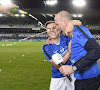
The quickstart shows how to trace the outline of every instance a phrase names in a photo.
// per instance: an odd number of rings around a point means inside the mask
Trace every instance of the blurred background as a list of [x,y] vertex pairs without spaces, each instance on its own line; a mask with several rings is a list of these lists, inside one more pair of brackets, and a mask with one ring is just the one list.
[[[48,37],[46,33],[45,34],[46,29],[41,26],[44,25],[46,21],[50,20],[54,20],[55,14],[59,12],[60,11],[65,10],[69,12],[72,16],[74,20],[77,19],[82,21],[83,26],[87,27],[96,39],[100,45],[100,1],[98,0],[0,0],[2,3],[6,4],[11,2],[19,6],[19,8],[33,15],[35,17],[33,18],[24,14],[16,14],[13,16],[2,14],[0,14],[0,90],[49,90],[50,81],[51,77],[51,65],[46,59],[43,53],[42,52],[42,47],[45,43],[46,45],[46,40]],[[100,67],[100,58],[98,61]]]
[[[6,0],[6,3],[10,1],[11,2],[19,6],[19,8],[30,13],[35,17],[44,25],[46,21],[50,20],[54,20],[55,14],[62,10],[65,10],[72,14],[73,19],[77,19],[82,21],[83,26],[87,27],[98,41],[100,38],[100,8],[99,1],[97,0]],[[37,33],[41,33],[41,32],[45,31],[45,29],[41,27],[41,25],[34,19],[26,15],[22,14],[16,14],[13,17],[8,15],[0,14],[0,41],[11,40],[16,40],[23,39],[27,37],[31,37],[33,35]],[[47,35],[45,33],[42,35],[37,35],[37,36],[33,38],[29,38],[27,39],[32,39],[43,40],[47,39]]]

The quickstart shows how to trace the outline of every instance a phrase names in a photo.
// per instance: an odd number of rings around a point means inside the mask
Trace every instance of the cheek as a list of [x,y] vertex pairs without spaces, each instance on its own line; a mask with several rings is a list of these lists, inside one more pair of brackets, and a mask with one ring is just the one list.
[[64,30],[64,25],[62,24],[60,24],[60,29],[63,30]]
[[60,30],[59,31],[58,29],[57,34],[60,34]]
[[62,28],[61,25],[58,25],[58,27],[61,31]]
[[49,34],[51,33],[47,32],[48,36],[49,36]]
[[60,29],[62,26],[61,24],[58,25]]

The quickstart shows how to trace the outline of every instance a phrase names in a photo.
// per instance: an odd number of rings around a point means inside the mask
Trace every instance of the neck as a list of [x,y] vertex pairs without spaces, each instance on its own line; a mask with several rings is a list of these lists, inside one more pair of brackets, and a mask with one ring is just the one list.
[[72,21],[69,21],[65,29],[65,34],[71,38],[72,38],[73,34],[74,25],[73,25]]
[[56,44],[60,44],[60,37],[53,39],[51,40]]

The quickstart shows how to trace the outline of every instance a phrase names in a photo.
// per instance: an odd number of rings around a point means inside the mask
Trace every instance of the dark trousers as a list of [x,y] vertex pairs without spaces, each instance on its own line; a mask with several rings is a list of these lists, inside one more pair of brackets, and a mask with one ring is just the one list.
[[98,90],[98,89],[100,85],[100,75],[98,75],[98,76],[90,79],[76,80],[75,83],[75,90]]

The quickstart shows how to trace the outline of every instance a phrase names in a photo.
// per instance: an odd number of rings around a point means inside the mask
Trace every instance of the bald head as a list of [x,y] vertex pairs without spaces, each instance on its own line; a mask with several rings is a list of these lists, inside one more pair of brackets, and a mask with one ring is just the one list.
[[72,16],[70,15],[71,14],[66,11],[60,11],[57,15],[56,13],[55,19],[58,18],[63,19],[72,20]]
[[68,32],[71,31],[72,33],[73,29],[74,26],[72,22],[72,18],[71,14],[66,11],[60,11],[55,17],[55,22],[57,26],[61,29],[64,34],[68,35]]
[[58,27],[64,32],[67,25],[71,20],[72,22],[72,16],[70,15],[71,14],[66,11],[60,11],[60,12],[56,14],[55,18],[55,22]]

